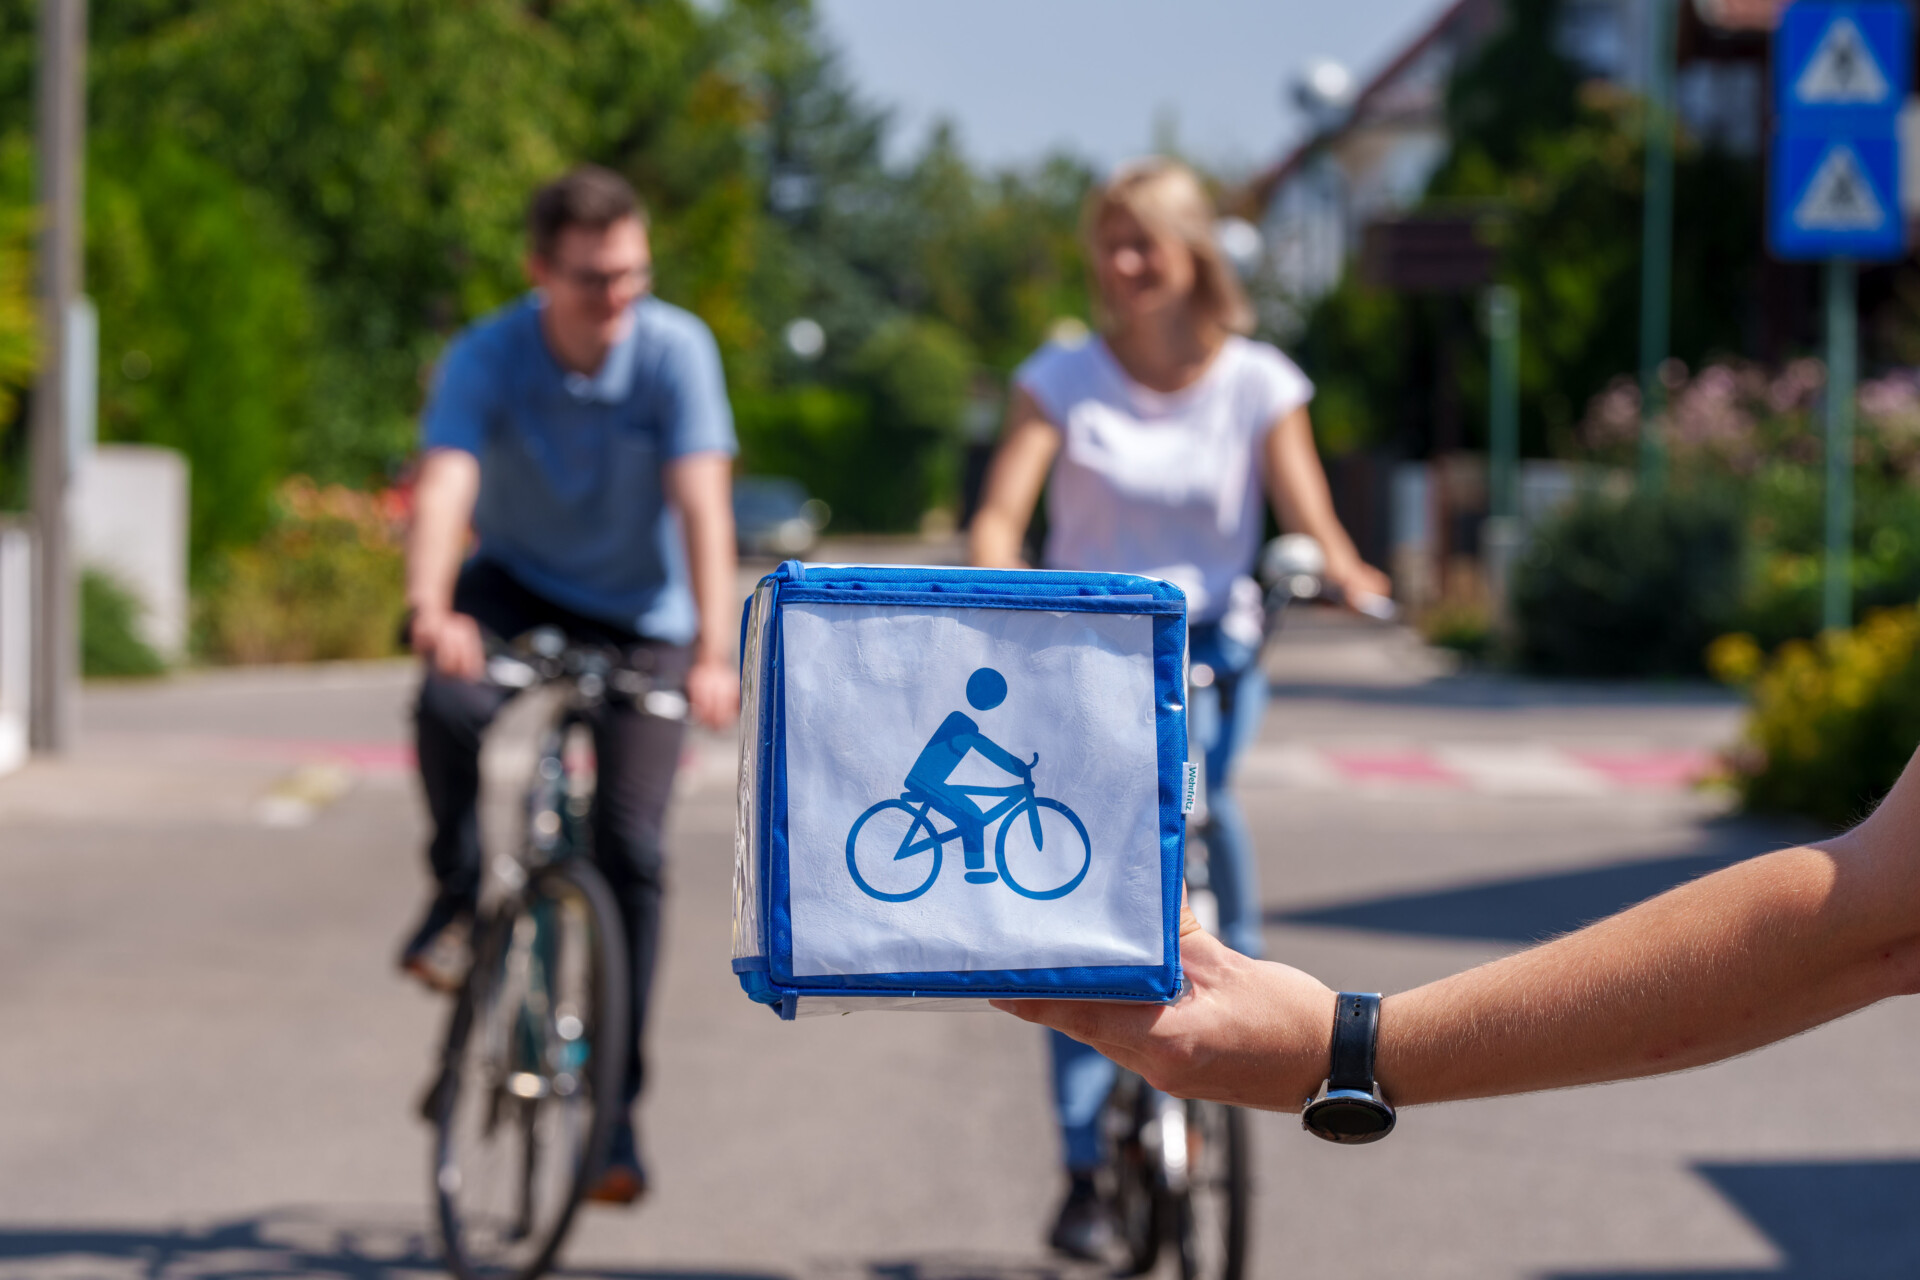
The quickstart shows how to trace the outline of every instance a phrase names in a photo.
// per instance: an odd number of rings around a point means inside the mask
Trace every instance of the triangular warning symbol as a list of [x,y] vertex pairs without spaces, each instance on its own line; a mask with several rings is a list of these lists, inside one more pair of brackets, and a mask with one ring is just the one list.
[[1886,220],[1886,211],[1877,197],[1854,151],[1844,144],[1836,144],[1823,157],[1792,213],[1793,223],[1804,231],[1834,232],[1878,230]]
[[1799,102],[1811,105],[1871,105],[1886,101],[1891,90],[1889,82],[1879,66],[1859,28],[1849,16],[1839,16],[1829,25],[1794,86],[1794,94]]

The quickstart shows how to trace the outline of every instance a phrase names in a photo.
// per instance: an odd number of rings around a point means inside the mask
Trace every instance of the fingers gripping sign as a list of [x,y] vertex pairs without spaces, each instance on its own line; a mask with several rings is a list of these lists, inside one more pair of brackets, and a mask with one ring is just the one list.
[[995,1007],[1028,1021],[1051,1027],[1090,1045],[1161,1090],[1182,1097],[1199,1097],[1269,1110],[1299,1111],[1326,1075],[1335,993],[1307,974],[1287,966],[1248,959],[1204,932],[1189,908],[1182,908],[1179,954],[1187,983],[1178,1002],[1161,1007],[1078,1000],[992,1001]]

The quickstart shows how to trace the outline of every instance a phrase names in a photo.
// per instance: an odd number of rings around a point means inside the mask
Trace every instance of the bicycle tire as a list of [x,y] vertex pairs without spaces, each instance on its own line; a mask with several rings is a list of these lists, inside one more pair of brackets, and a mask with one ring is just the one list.
[[1141,1276],[1153,1270],[1159,1260],[1167,1227],[1166,1204],[1158,1176],[1144,1140],[1149,1093],[1143,1080],[1132,1073],[1121,1071],[1107,1099],[1105,1118],[1108,1166],[1103,1189],[1123,1254],[1117,1273],[1124,1276]]
[[[1023,802],[1006,815],[999,828],[995,852],[996,864],[1003,881],[1019,895],[1036,900],[1054,900],[1072,892],[1085,879],[1091,864],[1090,839],[1083,823],[1073,811],[1063,803],[1048,797],[1035,797],[1029,802]],[[1008,865],[1006,853],[1009,833],[1015,830],[1030,831],[1027,819],[1029,810],[1051,809],[1065,816],[1080,839],[1083,854],[1078,871],[1064,883],[1052,889],[1036,890],[1022,885],[1014,876]]]
[[1248,1252],[1251,1204],[1251,1157],[1248,1125],[1243,1109],[1212,1102],[1187,1102],[1190,1163],[1186,1192],[1174,1198],[1172,1220],[1182,1280],[1243,1280]]
[[[475,962],[458,996],[433,1097],[435,1105],[432,1188],[447,1266],[461,1280],[535,1280],[553,1265],[582,1198],[604,1164],[614,1123],[620,1113],[629,1028],[627,949],[617,905],[602,875],[581,856],[570,856],[534,872],[525,886],[488,918],[475,949]],[[536,1001],[530,993],[503,1016],[498,1000],[519,998],[510,984],[516,949],[530,954],[539,937],[536,914],[543,904],[574,903],[586,928],[576,959],[585,966],[585,1000],[577,1036],[553,1031],[559,1042],[585,1044],[585,1062],[552,1074],[547,1095],[531,1098],[511,1096],[507,1081],[539,1074],[520,1069],[491,1086],[470,1077],[473,1055],[490,1049],[475,1036],[495,1037],[505,1016],[512,1024],[506,1035],[526,1048],[527,1007]],[[513,1189],[525,1234],[509,1254],[490,1254],[482,1248],[474,1210],[462,1204],[467,1178],[459,1164],[463,1100],[489,1109],[483,1132],[498,1128],[502,1106],[513,1110],[506,1123],[521,1129],[517,1184]],[[543,1103],[572,1099],[559,1082],[572,1074],[571,1089],[588,1093],[583,1139],[560,1173],[565,1182],[546,1222],[535,1227],[528,1223],[532,1181],[539,1169],[535,1139]],[[555,1040],[538,1043],[542,1065]],[[568,1014],[555,1014],[556,1027]]]
[[[856,886],[869,896],[887,902],[906,902],[917,898],[929,890],[937,879],[941,866],[944,841],[940,840],[927,816],[902,799],[895,797],[877,802],[862,813],[850,828],[846,844],[847,866]],[[903,892],[887,892],[873,887],[862,873],[859,866],[858,837],[869,821],[883,812],[897,809],[910,816],[906,839],[910,841],[916,831],[923,831],[931,847],[932,861],[926,877],[918,886]]]

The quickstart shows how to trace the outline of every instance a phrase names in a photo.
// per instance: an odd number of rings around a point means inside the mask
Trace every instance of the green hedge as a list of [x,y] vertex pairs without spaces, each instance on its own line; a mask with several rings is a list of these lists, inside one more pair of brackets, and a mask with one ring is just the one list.
[[1737,621],[1745,553],[1739,508],[1730,498],[1713,490],[1673,491],[1652,497],[1590,494],[1580,498],[1538,532],[1516,569],[1511,592],[1520,664],[1541,673],[1570,676],[1689,675],[1703,672],[1707,645]]

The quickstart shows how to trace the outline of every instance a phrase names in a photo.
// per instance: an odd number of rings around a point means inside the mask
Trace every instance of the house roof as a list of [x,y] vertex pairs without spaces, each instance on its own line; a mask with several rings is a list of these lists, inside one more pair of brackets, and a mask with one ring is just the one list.
[[[1485,8],[1485,0],[1452,0],[1420,34],[1371,77],[1355,96],[1344,120],[1332,129],[1310,135],[1276,163],[1254,177],[1243,190],[1242,202],[1256,209],[1264,209],[1276,191],[1302,168],[1313,152],[1329,141],[1339,139],[1358,125],[1368,122],[1368,112],[1419,59],[1446,35],[1451,26],[1468,10]],[[1761,3],[1765,0],[1747,0],[1748,3]]]
[[1780,11],[1784,8],[1784,0],[1694,0],[1694,10],[1701,20],[1711,27],[1730,32],[1771,32],[1777,24]]

